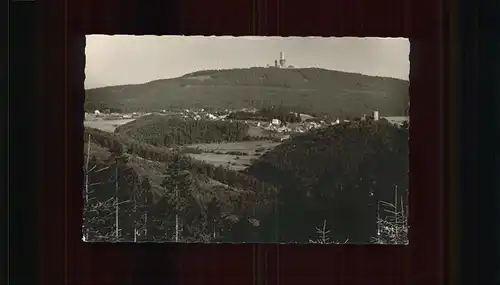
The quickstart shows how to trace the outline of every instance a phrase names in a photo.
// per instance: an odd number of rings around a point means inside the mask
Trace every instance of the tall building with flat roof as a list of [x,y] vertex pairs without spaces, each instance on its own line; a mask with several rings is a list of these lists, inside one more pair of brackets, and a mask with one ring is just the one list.
[[279,64],[281,68],[287,67],[286,66],[286,62],[284,52],[280,52],[280,57]]
[[[272,65],[276,68],[292,68],[292,66],[286,66],[286,61],[285,57],[284,52],[280,52],[280,56],[278,60],[274,60],[274,65]],[[270,65],[267,66],[270,67]]]

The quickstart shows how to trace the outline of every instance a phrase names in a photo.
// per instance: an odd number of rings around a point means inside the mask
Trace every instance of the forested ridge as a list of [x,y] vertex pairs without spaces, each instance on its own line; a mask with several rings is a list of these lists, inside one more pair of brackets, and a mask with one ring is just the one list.
[[[134,231],[136,241],[173,241],[175,237],[174,232],[182,233],[178,240],[195,242],[206,241],[246,241],[271,228],[261,218],[269,215],[276,192],[275,187],[244,174],[196,161],[175,152],[141,143],[112,134],[86,129],[87,147],[104,147],[109,151],[98,156],[90,149],[89,161],[85,168],[84,193],[89,193],[84,198],[87,204],[84,215],[85,235],[91,241],[134,240]],[[160,177],[153,177],[149,174],[139,175],[137,169],[129,160],[134,160],[136,165],[139,153],[148,159],[158,160],[161,162],[157,168]],[[116,204],[119,204],[118,233],[116,233]],[[159,185],[154,185],[153,180],[161,179]],[[181,224],[181,229],[174,230],[175,224]]]
[[[307,242],[315,235],[314,228],[327,220],[333,239],[362,243],[370,242],[376,232],[377,202],[382,201],[390,202],[401,199],[407,204],[406,195],[408,187],[408,124],[401,127],[393,125],[382,119],[378,121],[357,121],[314,130],[294,137],[258,159],[243,173],[232,171],[223,167],[217,167],[194,160],[165,147],[156,147],[121,134],[106,133],[87,128],[84,133],[87,141],[90,135],[91,146],[100,146],[110,151],[100,156],[92,154],[85,177],[91,179],[84,184],[89,186],[90,206],[86,208],[86,226],[94,231],[93,240],[116,239],[113,200],[128,201],[120,205],[119,239],[131,240],[135,229],[142,232],[135,237],[141,240],[153,240],[174,241],[176,233],[181,233],[177,241],[276,242]],[[143,159],[156,162],[152,168]]]
[[340,240],[348,238],[353,242],[368,242],[376,233],[377,204],[379,201],[394,202],[397,196],[397,204],[402,198],[407,204],[408,176],[408,124],[401,127],[392,125],[383,119],[379,121],[362,121],[337,125],[315,130],[295,137],[264,155],[250,166],[246,172],[262,181],[268,182],[279,187],[279,214],[281,239],[305,241],[308,237],[307,227],[312,224],[316,225],[325,220],[329,221],[333,238]]
[[140,118],[131,122],[118,127],[115,132],[121,135],[133,138],[139,141],[156,146],[171,146],[200,143],[227,142],[240,141],[246,138],[248,134],[249,125],[239,122],[200,120],[188,120],[176,117],[170,117],[159,115],[148,115]]
[[120,149],[125,153],[139,156],[149,160],[160,161],[166,161],[173,156],[174,153],[168,148],[155,146],[139,141],[135,139],[117,134],[110,133],[95,129],[85,127],[83,139],[86,144],[89,140],[94,143],[107,149]]

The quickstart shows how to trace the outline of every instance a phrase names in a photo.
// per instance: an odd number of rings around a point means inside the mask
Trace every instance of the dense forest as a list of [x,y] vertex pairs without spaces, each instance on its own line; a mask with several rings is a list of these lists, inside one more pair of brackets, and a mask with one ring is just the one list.
[[85,111],[90,112],[106,109],[116,112],[155,112],[163,109],[186,108],[240,109],[246,107],[260,108],[280,105],[294,109],[300,113],[326,113],[333,117],[344,118],[348,116],[358,117],[376,110],[387,116],[403,116],[408,104],[408,81],[391,78],[378,77],[314,68],[279,69],[273,68],[246,68],[248,69],[208,70],[187,74],[178,78],[158,80],[143,84],[106,87],[86,90]]
[[84,143],[92,142],[107,149],[122,149],[123,152],[139,156],[149,160],[160,161],[168,161],[174,154],[171,150],[165,147],[159,147],[144,143],[134,139],[116,134],[106,132],[91,128],[85,128],[84,135]]
[[[384,120],[374,121],[370,120],[332,126],[295,136],[258,159],[243,173],[197,161],[164,147],[158,147],[124,136],[120,132],[113,134],[87,129],[85,135],[88,161],[85,167],[85,227],[88,240],[184,241],[195,242],[309,242],[315,235],[315,227],[321,225],[328,226],[332,240],[360,243],[374,242],[373,238],[377,236],[377,225],[392,217],[384,209],[387,202],[407,205],[408,173],[408,124],[398,128]],[[102,154],[96,154],[96,148],[106,149]]]
[[279,224],[280,240],[307,241],[309,234],[308,229],[311,224],[316,225],[320,224],[325,220],[329,222],[333,238],[339,240],[348,239],[352,242],[367,243],[376,235],[378,210],[383,219],[386,211],[380,211],[379,201],[391,202],[399,205],[402,198],[403,204],[407,204],[406,197],[408,186],[408,124],[398,128],[384,120],[347,123],[315,130],[305,134],[297,136],[266,154],[250,166],[247,173],[263,181],[271,183],[279,187]]
[[266,121],[270,121],[273,119],[278,119],[283,122],[296,123],[301,121],[300,117],[297,113],[291,112],[290,108],[283,107],[279,107],[271,106],[273,107],[268,107],[260,109],[255,112],[239,111],[230,113],[227,119],[244,120]]
[[[86,204],[84,208],[84,234],[87,240],[96,241],[175,241],[198,242],[219,241],[223,242],[246,241],[263,236],[262,231],[272,232],[271,225],[266,224],[265,218],[272,215],[276,187],[244,174],[193,160],[187,157],[141,143],[136,143],[136,149],[130,148],[131,140],[123,143],[120,137],[86,128],[86,157],[84,191],[84,197]],[[148,163],[136,154],[160,160],[157,169],[159,177],[154,177],[151,170],[145,174],[137,169],[137,163],[144,165]],[[96,153],[95,148],[102,148],[108,151]],[[155,185],[155,179],[160,182]]]
[[191,144],[201,143],[224,142],[240,141],[245,139],[248,135],[249,125],[239,122],[200,120],[186,120],[181,118],[156,115],[145,116],[126,124],[120,126],[114,131],[118,134],[133,138],[139,141],[156,146],[169,146]]

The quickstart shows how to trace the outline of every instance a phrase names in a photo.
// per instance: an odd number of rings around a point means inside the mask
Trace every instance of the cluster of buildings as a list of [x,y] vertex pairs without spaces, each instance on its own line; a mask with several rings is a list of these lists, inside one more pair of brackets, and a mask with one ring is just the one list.
[[[308,120],[298,123],[290,123],[282,122],[278,119],[272,119],[271,122],[257,122],[256,126],[264,129],[268,131],[279,133],[303,133],[308,131],[314,129],[340,124],[341,122],[345,123],[349,123],[349,120],[341,120],[338,118],[334,121],[328,121],[322,120],[318,121]],[[363,115],[360,120],[363,121],[369,119],[376,121],[383,119],[387,120],[390,123],[397,125],[401,125],[409,121],[409,117],[405,116],[393,117],[380,117],[378,111],[373,111],[372,116]]]
[[286,61],[285,57],[284,52],[280,52],[280,56],[278,60],[275,60],[273,65],[268,65],[268,67],[281,68],[293,68],[293,66],[289,65],[287,67],[286,62]]
[[[267,122],[244,120],[243,122],[247,124],[251,127],[256,127],[269,132],[283,135],[282,140],[288,139],[292,133],[303,133],[316,128],[320,128],[329,125],[333,125],[341,123],[339,119],[333,122],[317,121],[305,121],[298,123],[290,123],[284,122],[276,118],[275,118]],[[176,114],[171,113],[171,115],[176,115],[186,119],[202,120],[200,119],[219,121],[226,121],[228,116],[233,111],[227,110],[221,112],[213,113],[206,111],[203,109],[186,109]],[[255,112],[257,109],[244,108],[238,111],[251,112]]]
[[384,119],[388,121],[390,123],[401,126],[402,125],[406,122],[407,123],[409,123],[409,116],[388,116],[380,117],[378,111],[373,111],[373,115],[369,117],[368,117],[365,115],[360,119],[365,120],[368,118],[375,120],[373,121],[377,121],[380,119]]
[[[342,122],[338,117],[335,121],[315,120],[306,120],[299,123],[291,123],[283,122],[280,120],[275,118],[268,122],[256,121],[243,121],[247,124],[251,126],[260,128],[266,131],[285,135],[281,138],[287,139],[291,133],[303,133],[310,130],[332,125],[340,124]],[[176,112],[163,110],[158,114],[163,115],[177,116],[187,119],[199,120],[206,119],[204,120],[224,121],[226,120],[231,111],[226,109],[225,111],[217,112],[210,112],[204,109],[185,109]],[[115,113],[107,114],[96,110],[92,113],[85,113],[85,120],[108,120],[133,119],[152,113],[142,113],[136,112],[128,114],[119,114]],[[372,116],[364,115],[361,117],[361,121],[371,119],[377,121],[382,118],[396,125],[401,125],[405,122],[409,122],[409,117],[405,116],[395,117],[380,117],[378,111],[373,111]],[[252,112],[258,111],[257,109],[245,108],[239,111]],[[350,120],[341,120],[346,123]]]
[[200,120],[202,119],[215,120],[224,120],[226,119],[230,112],[228,111],[223,114],[214,114],[205,110],[205,109],[185,109],[180,112],[176,114],[180,116],[183,118],[188,119]]
[[89,113],[85,112],[85,121],[106,120],[112,120],[131,119],[135,119],[141,117],[141,116],[150,115],[151,113],[134,112],[129,114],[115,113],[102,112],[98,110],[94,110],[94,112]]
[[340,120],[338,119],[332,122],[320,121],[319,122],[313,121],[305,121],[298,123],[289,123],[283,122],[278,119],[273,119],[269,122],[249,122],[250,125],[254,125],[255,127],[259,127],[268,132],[277,134],[281,138],[281,142],[285,140],[290,139],[290,135],[296,133],[304,133],[310,130],[332,125],[340,124]]

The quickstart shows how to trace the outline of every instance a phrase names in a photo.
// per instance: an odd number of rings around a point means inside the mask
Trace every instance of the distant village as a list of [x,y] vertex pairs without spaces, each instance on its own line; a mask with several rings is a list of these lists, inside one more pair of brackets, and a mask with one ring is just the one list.
[[[147,113],[141,112],[126,113],[128,114],[110,112],[109,110],[96,110],[92,113],[85,113],[85,125],[91,127],[107,131],[113,132],[116,127],[134,120],[140,117],[153,114],[162,115],[194,120],[198,120],[233,121],[227,117],[233,112],[251,112],[255,113],[259,109],[251,108],[245,108],[238,110],[230,110],[228,109],[216,111],[211,111],[201,108],[199,109],[161,110]],[[303,133],[308,131],[326,126],[349,122],[349,120],[341,120],[338,118],[335,120],[324,118],[317,118],[307,114],[303,114],[293,113],[297,116],[300,116],[302,122],[296,123],[283,122],[276,118],[267,122],[261,121],[239,120],[243,121],[255,130],[261,130],[268,134],[274,134],[284,140],[290,138],[290,134],[297,133]],[[364,115],[356,120],[365,120],[368,118],[375,120],[382,118],[394,124],[399,125],[409,121],[409,116],[389,117],[379,117],[379,112],[374,110],[371,115]],[[267,65],[268,68],[295,68],[287,63],[284,53],[280,52],[279,59],[274,61],[274,64]]]
[[[233,119],[228,119],[229,114],[240,111],[247,112],[251,112],[255,113],[259,109],[251,108],[245,108],[237,110],[209,111],[202,108],[200,109],[184,109],[175,111],[169,110],[163,110],[156,112],[150,112],[146,113],[142,112],[125,113],[112,113],[105,111],[96,110],[92,113],[85,113],[85,125],[90,127],[99,128],[98,124],[110,124],[114,127],[127,123],[140,117],[153,114],[195,120],[230,121],[236,121]],[[284,122],[276,118],[267,122],[263,121],[240,120],[254,129],[259,129],[268,134],[275,134],[283,140],[289,139],[291,134],[298,133],[303,133],[313,129],[321,128],[329,125],[333,125],[350,122],[350,120],[340,120],[338,117],[336,120],[324,119],[319,119],[307,114],[302,114],[294,113],[300,116],[302,122],[294,123]],[[379,111],[373,111],[372,116],[364,115],[358,120],[365,120],[368,118],[375,120],[383,118],[394,124],[400,125],[408,121],[408,117],[379,117]]]
[[[155,112],[143,113],[145,112],[136,112],[124,114],[122,113],[113,113],[108,110],[96,110],[92,113],[85,113],[85,125],[91,127],[100,128],[99,125],[105,126],[102,130],[111,131],[117,126],[134,120],[140,117],[155,114],[195,120],[234,121],[227,117],[233,112],[258,112],[257,108],[245,108],[237,110],[231,110],[227,109],[220,111],[210,111],[202,108],[198,109],[194,109],[170,110],[159,110]],[[307,114],[303,114],[294,113],[296,116],[300,116],[302,122],[294,123],[283,122],[278,119],[273,119],[268,122],[258,121],[242,120],[251,127],[260,129],[269,133],[273,133],[281,135],[281,141],[290,138],[290,134],[297,133],[303,133],[313,129],[320,128],[326,126],[349,122],[349,120],[341,120],[338,118],[334,120],[324,118],[319,119]],[[368,118],[375,120],[382,118],[394,124],[399,125],[409,121],[409,116],[387,117],[380,117],[379,112],[375,110],[371,115],[364,115],[357,120],[365,120]],[[271,64],[267,65],[268,68],[295,68],[286,64],[284,52],[280,52],[280,57]],[[91,123],[97,121],[103,122],[101,124]],[[106,125],[105,121],[109,122]]]

